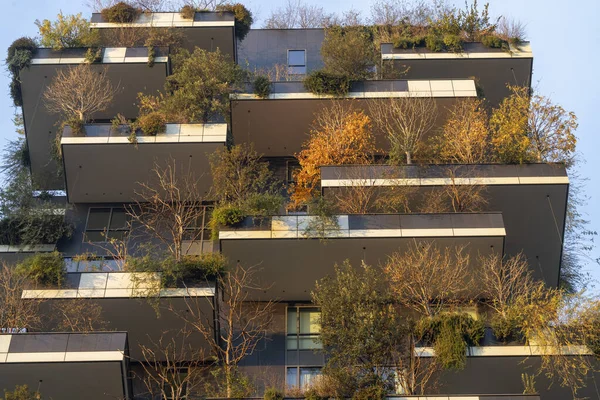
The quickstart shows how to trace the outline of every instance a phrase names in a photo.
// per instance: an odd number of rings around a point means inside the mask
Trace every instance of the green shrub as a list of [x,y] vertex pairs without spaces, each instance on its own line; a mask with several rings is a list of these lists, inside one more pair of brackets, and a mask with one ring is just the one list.
[[30,391],[27,385],[21,385],[23,386],[16,385],[14,391],[9,391],[6,389],[4,389],[4,400],[41,400],[42,398],[39,392],[35,391]]
[[64,121],[63,126],[68,126],[70,127],[73,134],[79,136],[84,134],[85,132],[85,125],[83,121],[77,117],[73,116]]
[[90,64],[96,63],[102,60],[102,48],[91,47],[87,49],[85,56],[85,61]]
[[449,50],[455,52],[461,52],[463,49],[463,42],[459,35],[446,34],[443,38],[443,42],[445,47]]
[[12,76],[9,88],[10,88],[10,94],[13,100],[14,105],[18,107],[22,105],[22,97],[21,86],[19,78],[19,74],[22,69],[28,67],[37,49],[37,44],[34,39],[26,37],[22,37],[15,40],[9,47],[7,51],[6,65]]
[[64,237],[70,237],[72,233],[72,226],[64,221],[64,216],[47,213],[38,213],[30,211],[23,215],[6,217],[0,220],[0,245],[25,245],[54,244]]
[[428,50],[435,52],[440,52],[444,50],[444,41],[438,36],[434,34],[430,34],[425,37],[425,43]]
[[417,326],[417,333],[425,343],[432,344],[435,352],[436,358],[445,369],[463,369],[466,363],[466,354],[467,346],[472,345],[478,345],[483,338],[484,334],[484,325],[482,321],[473,319],[469,314],[463,313],[444,313],[434,317],[421,319]]
[[180,14],[182,18],[187,19],[194,19],[196,10],[194,6],[188,5],[184,5],[180,10]]
[[76,15],[63,15],[62,12],[57,15],[57,20],[52,22],[51,20],[36,21],[41,39],[40,44],[44,47],[49,47],[57,50],[61,50],[65,48],[90,47],[96,46],[99,41],[99,36],[97,30],[91,30],[89,22],[80,13]]
[[155,51],[154,46],[149,46],[147,47],[148,53],[148,62],[147,62],[149,67],[153,67],[155,62]]
[[283,196],[277,193],[256,193],[249,196],[245,204],[245,206],[248,215],[260,217],[269,216],[278,214],[280,209],[282,208],[285,201]]
[[17,265],[16,271],[20,274],[26,277],[36,284],[49,287],[60,287],[64,281],[66,272],[63,257],[59,252],[55,251],[51,253],[38,253],[24,260]]
[[106,8],[101,11],[102,18],[106,21],[112,23],[130,23],[135,21],[137,17],[141,14],[141,10],[130,5],[124,2],[120,2],[110,7]]
[[348,93],[350,84],[348,77],[333,74],[320,70],[314,71],[309,74],[304,81],[304,87],[313,94],[324,95],[343,96]]
[[419,47],[425,47],[425,36],[400,36],[393,39],[393,44],[394,48],[403,49],[411,49]]
[[270,387],[265,390],[264,395],[264,400],[282,400],[285,398],[284,397],[283,393],[275,388],[271,387]]
[[253,86],[254,94],[261,98],[266,98],[270,95],[271,91],[271,83],[268,77],[263,76],[259,76],[254,79]]
[[137,119],[137,124],[144,134],[154,136],[160,133],[164,133],[166,130],[166,120],[163,114],[160,112],[155,111],[141,116]]
[[494,35],[486,35],[482,37],[481,41],[483,45],[490,48],[494,48],[507,49],[509,48],[508,42]]
[[210,222],[211,231],[211,235],[213,240],[217,240],[218,236],[219,228],[223,226],[234,226],[239,223],[243,221],[246,216],[246,214],[242,208],[230,205],[227,205],[214,208],[212,214]]
[[234,14],[235,22],[235,35],[240,41],[244,40],[244,39],[249,31],[253,21],[252,13],[241,3],[234,3],[236,4],[229,3],[216,6],[216,11],[221,12],[230,12]]

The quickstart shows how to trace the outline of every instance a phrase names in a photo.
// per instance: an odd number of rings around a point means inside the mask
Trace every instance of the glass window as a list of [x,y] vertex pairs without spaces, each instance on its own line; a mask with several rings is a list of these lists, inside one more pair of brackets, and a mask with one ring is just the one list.
[[305,60],[305,50],[288,50],[288,65],[291,66],[304,66],[306,65]]
[[306,74],[306,54],[305,50],[288,50],[288,74]]
[[321,368],[315,367],[309,368],[300,368],[300,372],[299,377],[300,378],[299,383],[300,388],[307,389],[315,383],[315,379],[321,374]]
[[128,231],[128,218],[127,214],[123,208],[89,208],[88,217],[85,232],[85,240],[91,242],[103,242],[109,239],[116,239],[123,240]]
[[298,368],[296,367],[290,367],[292,368],[287,368],[286,379],[287,385],[289,389],[296,387],[298,387],[299,383],[298,382]]

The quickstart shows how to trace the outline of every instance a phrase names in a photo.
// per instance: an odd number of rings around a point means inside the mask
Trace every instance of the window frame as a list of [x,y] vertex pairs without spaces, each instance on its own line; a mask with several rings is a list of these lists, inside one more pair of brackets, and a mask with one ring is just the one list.
[[[83,241],[86,243],[106,243],[110,240],[109,236],[110,232],[124,232],[125,236],[130,231],[130,227],[122,228],[111,229],[110,226],[112,222],[113,218],[114,210],[122,210],[125,214],[127,223],[130,223],[130,218],[126,211],[125,207],[119,206],[99,206],[97,207],[89,207],[87,211],[85,227],[83,233]],[[109,211],[108,220],[106,226],[103,230],[95,229],[89,229],[88,227],[91,214],[93,210],[97,210],[99,209],[108,209]],[[104,239],[100,241],[90,240],[88,236],[88,232],[101,233]]]
[[[297,360],[299,357],[299,352],[314,352],[319,351],[323,348],[300,349],[300,338],[303,337],[319,336],[320,332],[317,334],[300,334],[300,314],[302,309],[307,309],[316,310],[320,313],[320,308],[310,304],[300,304],[298,305],[286,305],[285,314],[285,383],[287,388],[291,388],[296,387],[300,388],[301,374],[301,369],[316,369],[321,370],[324,365],[308,365],[288,364],[288,352],[294,352],[298,353]],[[289,314],[292,309],[296,311],[296,333],[289,333],[288,329],[289,325]],[[296,382],[289,382],[288,377],[288,371],[295,368],[296,372]],[[296,342],[296,349],[288,348],[288,339],[295,336]]]
[[[287,54],[286,62],[288,74],[295,75],[306,75],[307,71],[307,50],[299,48],[295,48],[291,49],[287,49]],[[290,52],[299,52],[303,52],[304,56],[303,64],[290,64]],[[299,68],[303,68],[303,72],[293,72],[294,70]]]

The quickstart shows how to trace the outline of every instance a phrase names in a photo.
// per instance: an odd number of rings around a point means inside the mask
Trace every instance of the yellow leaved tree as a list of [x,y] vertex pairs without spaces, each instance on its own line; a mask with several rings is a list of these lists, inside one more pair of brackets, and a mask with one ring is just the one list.
[[310,134],[310,138],[306,141],[301,152],[297,156],[301,168],[295,177],[295,183],[290,189],[291,200],[288,209],[296,209],[307,203],[315,195],[320,183],[320,166],[327,165],[358,164],[366,164],[371,163],[372,157],[375,152],[375,138],[372,132],[370,118],[361,111],[354,111],[343,102],[336,102],[330,107],[323,109],[316,117],[314,127]]

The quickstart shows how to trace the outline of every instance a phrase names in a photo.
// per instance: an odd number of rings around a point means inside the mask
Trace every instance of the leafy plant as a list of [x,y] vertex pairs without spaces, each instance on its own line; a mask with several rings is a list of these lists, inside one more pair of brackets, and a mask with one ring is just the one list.
[[103,19],[108,22],[113,23],[129,23],[134,22],[136,18],[140,15],[141,11],[139,8],[136,8],[127,3],[121,1],[117,3],[110,7],[105,8],[101,10],[101,14]]
[[425,47],[425,36],[418,36],[398,36],[393,39],[393,47],[401,49],[411,49],[419,47]]
[[22,105],[21,83],[19,78],[19,74],[22,69],[29,67],[31,60],[33,57],[37,48],[37,44],[35,40],[27,37],[22,37],[15,40],[9,47],[7,51],[6,65],[11,75],[10,92],[14,105],[18,107]]
[[466,356],[467,346],[472,345],[478,345],[484,335],[484,325],[482,321],[473,319],[469,314],[463,313],[443,313],[432,317],[426,317],[420,320],[417,325],[417,333],[425,343],[433,344],[436,357],[445,369],[463,369],[466,363]]
[[377,64],[377,50],[374,43],[372,31],[366,27],[358,26],[349,26],[343,27],[337,26],[333,26],[325,29],[325,37],[321,47],[321,54],[324,64],[324,71],[332,75],[342,76],[346,76],[351,80],[363,80],[372,78]]
[[149,67],[153,67],[155,62],[155,50],[154,46],[149,46],[147,47],[148,55],[148,61],[147,63]]
[[81,14],[65,16],[62,12],[57,15],[57,20],[53,22],[47,19],[42,21],[36,20],[40,36],[40,42],[43,47],[49,47],[57,50],[61,50],[65,48],[88,47],[93,47],[97,45],[99,39],[97,31],[91,30],[89,22]]
[[253,82],[253,86],[254,94],[261,98],[265,99],[270,95],[271,91],[271,83],[268,77],[264,76],[257,76]]
[[69,237],[72,233],[72,226],[64,221],[64,217],[59,215],[45,214],[31,210],[19,215],[7,216],[0,220],[0,245],[26,245],[53,244],[64,237]]
[[188,286],[209,280],[213,280],[220,276],[225,270],[226,260],[222,254],[218,253],[204,253],[197,256],[184,256],[180,261],[176,261],[173,257],[160,258],[156,258],[150,255],[142,257],[128,257],[125,264],[125,270],[133,272],[159,272],[161,275],[161,288],[176,287],[182,285]]
[[182,18],[187,19],[194,19],[196,11],[196,8],[191,5],[187,4],[180,9],[180,14]]
[[216,10],[218,12],[230,12],[234,14],[235,22],[235,34],[237,38],[242,42],[248,33],[253,22],[253,18],[252,14],[243,4],[239,3],[227,3],[223,4],[217,5]]
[[79,136],[83,135],[85,132],[85,122],[80,119],[74,116],[71,117],[67,118],[63,123],[63,128],[64,130],[64,126],[68,126],[72,129],[71,130],[74,135]]
[[230,103],[229,95],[241,90],[247,73],[238,65],[221,53],[218,48],[214,53],[196,47],[193,54],[183,48],[172,57],[174,73],[168,77],[165,86],[166,95],[153,96],[139,95],[140,107],[140,112],[144,114],[151,111],[161,111],[169,121],[183,123],[207,122],[214,118],[228,118]]
[[275,388],[271,387],[270,387],[265,390],[264,395],[264,397],[263,395],[264,400],[283,400],[284,396],[282,392]]
[[435,52],[440,52],[444,50],[444,43],[443,39],[439,36],[434,34],[428,34],[425,38],[425,44],[428,50]]
[[38,253],[24,260],[17,265],[17,272],[26,277],[36,284],[48,287],[60,287],[64,281],[66,272],[63,257],[59,252],[55,251],[51,253]]
[[27,385],[23,385],[21,386],[16,386],[13,391],[9,391],[6,389],[4,389],[4,400],[41,400],[42,398],[40,393],[36,391],[30,391]]
[[160,133],[164,133],[166,129],[166,118],[162,113],[157,111],[158,112],[149,112],[151,113],[141,115],[137,120],[137,124],[144,134],[154,136]]
[[211,232],[211,236],[213,240],[217,240],[218,236],[219,228],[225,226],[234,226],[239,223],[243,221],[246,216],[246,214],[242,208],[237,206],[229,205],[222,206],[218,206],[214,208],[212,214],[210,222]]
[[443,38],[443,42],[445,47],[449,50],[455,52],[461,52],[463,48],[463,42],[460,36],[451,34],[446,34]]
[[85,56],[85,61],[89,64],[97,63],[98,62],[102,60],[102,48],[91,47],[87,49]]
[[349,92],[350,81],[348,77],[346,76],[329,73],[322,70],[317,70],[310,73],[305,79],[303,83],[305,88],[313,94],[322,95],[330,95],[340,97],[344,96]]

